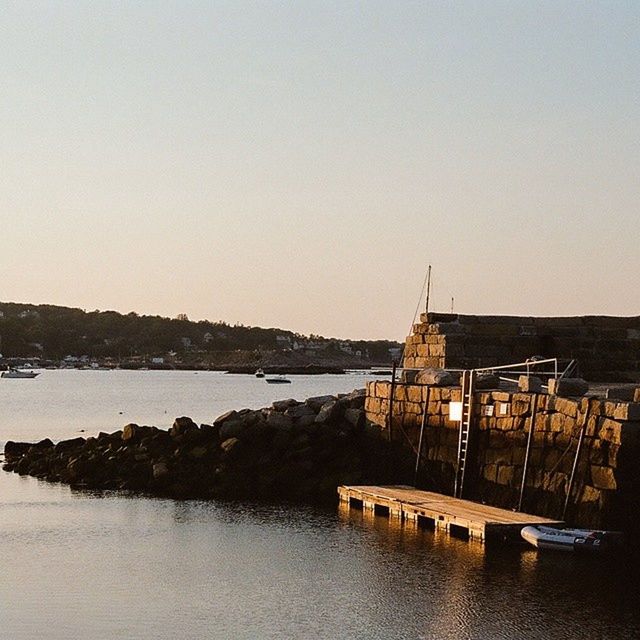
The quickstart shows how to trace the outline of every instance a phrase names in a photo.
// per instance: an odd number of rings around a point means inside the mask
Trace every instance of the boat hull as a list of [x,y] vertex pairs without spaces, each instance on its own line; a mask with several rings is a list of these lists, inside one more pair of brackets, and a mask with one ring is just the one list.
[[600,552],[610,549],[616,541],[620,541],[620,535],[616,532],[574,529],[558,529],[542,526],[526,526],[521,531],[522,538],[537,549],[570,552]]
[[38,376],[40,374],[36,372],[18,371],[3,371],[0,377],[4,378],[15,379],[32,379]]

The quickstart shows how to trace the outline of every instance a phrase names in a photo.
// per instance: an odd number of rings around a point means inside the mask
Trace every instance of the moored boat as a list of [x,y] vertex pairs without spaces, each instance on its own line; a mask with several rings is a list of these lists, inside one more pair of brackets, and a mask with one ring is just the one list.
[[265,376],[265,374],[262,368],[258,368],[255,373],[255,377],[258,378],[264,378]]
[[562,529],[539,525],[537,526],[526,526],[521,531],[522,538],[530,544],[539,549],[545,550],[601,552],[609,549],[622,539],[620,532],[566,528]]
[[32,379],[38,376],[39,372],[19,370],[17,369],[9,369],[3,372],[0,377],[4,378],[25,379]]
[[266,382],[270,384],[282,384],[291,383],[291,380],[287,378],[283,375],[276,375],[278,376],[268,377],[270,378],[265,378]]

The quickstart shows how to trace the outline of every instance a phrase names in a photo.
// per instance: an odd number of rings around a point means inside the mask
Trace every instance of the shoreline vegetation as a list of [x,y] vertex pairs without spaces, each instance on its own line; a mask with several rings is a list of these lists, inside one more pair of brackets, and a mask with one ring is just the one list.
[[131,423],[112,433],[101,432],[95,437],[79,437],[54,443],[49,438],[35,443],[7,441],[4,450],[4,470],[90,490],[122,490],[182,499],[253,499],[319,503],[336,502],[337,487],[342,484],[394,484],[406,481],[410,474],[411,463],[402,447],[383,438],[379,428],[366,422],[364,410],[365,389],[358,389],[349,394],[311,397],[302,402],[291,399],[276,401],[269,407],[257,410],[228,411],[209,424],[196,425],[189,417],[177,417],[169,431]]
[[386,366],[400,353],[401,343],[387,340],[355,340],[328,338],[313,334],[308,336],[277,328],[253,327],[219,321],[192,321],[183,313],[174,318],[139,315],[135,313],[122,314],[112,311],[93,311],[50,305],[35,305],[0,302],[0,366],[28,364],[32,366],[73,368],[97,368],[217,370],[252,373],[258,368],[300,373],[330,372]]

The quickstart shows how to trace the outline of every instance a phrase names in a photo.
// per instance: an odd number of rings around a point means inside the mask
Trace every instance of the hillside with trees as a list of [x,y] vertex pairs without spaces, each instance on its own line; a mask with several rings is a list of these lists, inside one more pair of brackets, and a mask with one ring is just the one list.
[[172,318],[95,310],[88,312],[81,309],[50,305],[0,303],[0,352],[5,359],[37,359],[53,363],[97,362],[108,366],[116,364],[169,366],[188,365],[207,367],[293,365],[302,367],[311,364],[350,367],[388,365],[400,343],[385,340],[371,341],[341,340],[312,335],[306,336],[282,329],[253,327],[219,321],[191,321],[184,313]]

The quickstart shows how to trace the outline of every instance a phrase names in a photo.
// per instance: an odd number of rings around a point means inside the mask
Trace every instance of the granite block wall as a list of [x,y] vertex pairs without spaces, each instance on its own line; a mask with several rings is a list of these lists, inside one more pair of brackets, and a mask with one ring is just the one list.
[[581,376],[588,380],[632,382],[640,381],[640,317],[591,316],[546,318],[542,317],[486,316],[429,313],[422,315],[405,344],[403,366],[407,368],[435,367],[468,369],[488,367],[524,361],[534,355],[577,360]]
[[[569,522],[582,526],[630,529],[639,525],[640,515],[640,403],[611,401],[594,398],[569,399],[543,394],[516,393],[496,390],[477,392],[474,396],[473,423],[470,455],[464,497],[507,508],[517,507],[521,486],[528,433],[534,416],[532,444],[524,494],[523,511],[555,518],[561,516],[582,423],[586,420],[586,429],[567,516]],[[418,486],[448,494],[452,494],[457,460],[459,422],[449,419],[450,402],[460,400],[460,388],[396,384],[390,430],[394,440],[399,440],[416,453],[423,415],[426,407],[422,462]],[[388,434],[389,426],[391,383],[379,381],[368,384],[365,407],[367,419]]]

